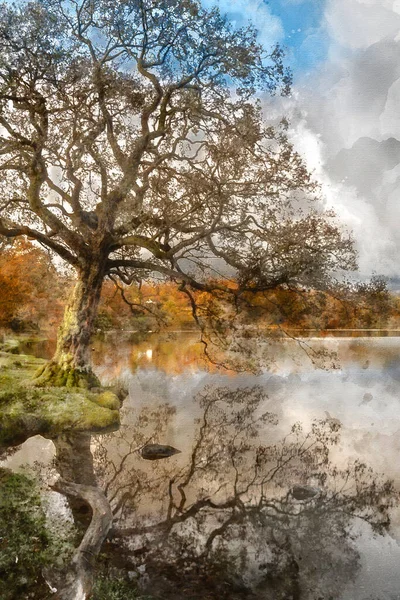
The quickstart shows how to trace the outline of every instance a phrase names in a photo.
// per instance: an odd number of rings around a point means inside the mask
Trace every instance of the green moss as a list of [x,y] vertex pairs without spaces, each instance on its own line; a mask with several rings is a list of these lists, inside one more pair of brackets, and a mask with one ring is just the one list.
[[[0,597],[5,600],[12,600],[16,598],[25,598],[27,593],[36,590],[45,591],[45,583],[41,574],[43,566],[49,564],[48,550],[50,543],[49,537],[46,530],[44,513],[41,508],[40,495],[33,481],[24,475],[12,473],[4,469],[0,469]],[[35,598],[42,597],[34,594]]]
[[9,470],[0,467],[0,600],[10,600],[21,599],[44,600],[52,597],[43,575],[43,569],[61,564],[71,556],[73,530],[67,528],[54,517],[47,522],[42,505],[40,490],[38,484],[31,475],[23,473],[14,473]]
[[51,361],[40,367],[34,375],[33,382],[35,386],[42,387],[46,386],[89,389],[96,386],[100,386],[100,383],[98,379],[91,370],[81,370],[70,366],[62,367],[56,362]]
[[35,371],[46,362],[26,355],[19,355],[18,360],[10,354],[0,353],[0,446],[15,445],[34,435],[41,434],[47,437],[54,437],[62,432],[70,430],[79,432],[86,431],[95,432],[113,430],[119,427],[119,401],[110,391],[96,394],[79,387],[70,388],[64,387],[38,387],[30,385],[30,381]]
[[0,343],[0,350],[7,353],[15,354],[19,354],[20,352],[20,342],[18,339],[10,338]]
[[95,402],[101,406],[113,410],[119,410],[120,406],[120,401],[116,394],[111,391],[107,390],[100,394],[95,397]]
[[134,583],[128,580],[116,577],[107,576],[103,575],[99,575],[96,579],[93,590],[92,596],[93,600],[152,600],[152,598],[146,595],[146,596],[141,595]]

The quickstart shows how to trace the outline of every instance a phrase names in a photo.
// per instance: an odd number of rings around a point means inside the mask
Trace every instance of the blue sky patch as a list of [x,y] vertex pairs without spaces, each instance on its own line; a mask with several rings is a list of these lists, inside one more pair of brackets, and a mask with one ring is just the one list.
[[245,25],[250,21],[259,29],[259,39],[267,49],[277,42],[287,48],[287,60],[294,72],[295,79],[311,69],[319,63],[326,59],[329,42],[329,38],[324,26],[324,13],[326,0],[202,0],[203,7],[208,8],[214,5],[218,5],[221,11],[227,15],[233,26],[238,27]]

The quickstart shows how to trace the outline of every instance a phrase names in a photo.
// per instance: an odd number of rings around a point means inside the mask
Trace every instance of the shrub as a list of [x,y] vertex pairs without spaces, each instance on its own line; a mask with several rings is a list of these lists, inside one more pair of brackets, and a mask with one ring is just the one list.
[[50,538],[46,528],[45,516],[41,504],[40,495],[34,480],[22,474],[13,473],[5,469],[0,469],[0,599],[5,600],[13,600],[17,598],[43,598],[47,587],[41,573],[43,567],[50,563],[50,555],[48,551],[50,544]]

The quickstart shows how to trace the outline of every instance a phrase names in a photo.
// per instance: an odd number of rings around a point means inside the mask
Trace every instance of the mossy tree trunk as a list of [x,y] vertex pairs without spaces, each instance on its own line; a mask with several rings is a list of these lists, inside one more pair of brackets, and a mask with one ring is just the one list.
[[99,381],[91,370],[90,344],[98,309],[104,274],[104,261],[97,261],[86,265],[78,270],[78,280],[75,286],[66,306],[62,322],[58,332],[56,352],[51,361],[45,365],[37,375],[36,380],[36,385],[51,386],[82,387],[88,388],[99,385]]

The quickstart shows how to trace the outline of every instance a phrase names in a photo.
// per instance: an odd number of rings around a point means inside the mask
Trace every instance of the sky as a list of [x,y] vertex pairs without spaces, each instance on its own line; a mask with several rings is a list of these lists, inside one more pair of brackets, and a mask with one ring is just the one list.
[[[274,108],[289,117],[291,124],[290,134],[295,145],[322,186],[326,205],[334,208],[339,217],[353,233],[359,254],[359,266],[362,277],[378,274],[391,278],[393,287],[400,289],[400,6],[400,0],[258,0],[202,0],[205,7],[218,4],[235,26],[245,25],[250,19],[259,30],[259,41],[268,48],[278,41],[285,49],[287,63],[293,70],[294,80],[291,98],[274,101]],[[266,112],[271,107],[266,99]]]

